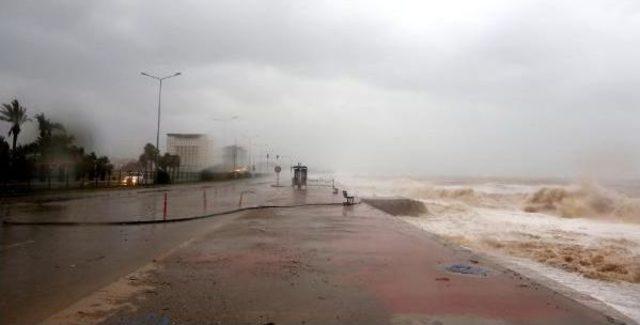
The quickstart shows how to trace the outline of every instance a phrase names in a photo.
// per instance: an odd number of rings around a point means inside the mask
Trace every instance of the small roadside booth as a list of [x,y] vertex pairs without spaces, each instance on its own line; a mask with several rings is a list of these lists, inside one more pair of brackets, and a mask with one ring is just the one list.
[[307,174],[308,170],[306,166],[301,165],[301,163],[298,163],[298,165],[292,167],[293,171],[292,186],[296,187],[300,190],[304,185],[305,189],[307,185]]

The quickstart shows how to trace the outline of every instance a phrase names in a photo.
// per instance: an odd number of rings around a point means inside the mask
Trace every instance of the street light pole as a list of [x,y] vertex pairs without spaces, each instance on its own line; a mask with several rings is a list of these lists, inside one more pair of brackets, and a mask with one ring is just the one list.
[[159,140],[159,135],[161,116],[161,101],[162,83],[163,79],[159,79],[158,103],[157,123],[156,145],[156,147],[157,151],[158,149],[158,155],[160,155]]
[[171,75],[166,76],[162,77],[159,77],[145,73],[146,72],[141,72],[141,75],[152,78],[158,81],[159,83],[158,102],[157,125],[156,144],[156,148],[160,153],[159,143],[159,139],[161,115],[161,102],[162,84],[163,80],[167,79],[181,75],[181,72],[177,72]]

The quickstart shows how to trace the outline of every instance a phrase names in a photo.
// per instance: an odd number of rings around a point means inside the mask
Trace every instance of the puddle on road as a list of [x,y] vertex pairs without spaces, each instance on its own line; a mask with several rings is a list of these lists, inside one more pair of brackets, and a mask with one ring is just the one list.
[[445,267],[445,270],[451,273],[453,273],[471,276],[483,277],[487,277],[489,274],[489,270],[484,268],[479,267],[463,263],[456,263],[458,264],[453,264]]

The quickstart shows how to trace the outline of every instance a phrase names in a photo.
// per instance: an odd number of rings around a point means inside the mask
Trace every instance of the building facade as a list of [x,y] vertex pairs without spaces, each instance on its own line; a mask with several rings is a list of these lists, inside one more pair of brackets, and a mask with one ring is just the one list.
[[214,157],[213,140],[208,136],[204,134],[169,133],[167,136],[167,153],[174,155],[178,155],[180,158],[180,169],[184,171],[199,171],[212,165]]

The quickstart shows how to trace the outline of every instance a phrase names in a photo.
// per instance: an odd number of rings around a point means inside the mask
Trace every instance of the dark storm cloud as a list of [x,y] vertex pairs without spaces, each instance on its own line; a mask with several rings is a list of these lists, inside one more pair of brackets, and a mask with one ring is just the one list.
[[[339,169],[378,169],[389,171],[400,166],[417,172],[459,174],[516,174],[523,173],[567,175],[588,164],[585,159],[613,145],[631,149],[640,144],[636,136],[640,81],[639,67],[640,9],[633,1],[486,1],[416,2],[238,1],[61,1],[8,1],[0,9],[0,100],[7,101],[16,95],[34,112],[42,111],[92,130],[89,141],[98,149],[116,156],[134,156],[144,142],[154,140],[155,83],[138,75],[141,70],[159,74],[182,71],[184,75],[166,82],[164,132],[205,132],[215,134],[220,145],[237,137],[249,139],[308,162]],[[241,115],[236,123],[220,123],[211,119]],[[635,162],[640,153],[633,149],[620,155]]]

